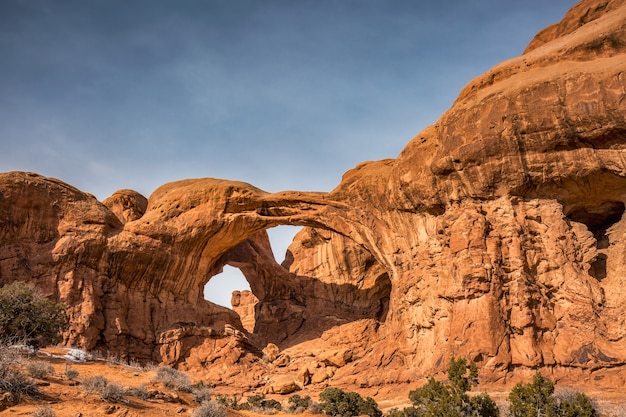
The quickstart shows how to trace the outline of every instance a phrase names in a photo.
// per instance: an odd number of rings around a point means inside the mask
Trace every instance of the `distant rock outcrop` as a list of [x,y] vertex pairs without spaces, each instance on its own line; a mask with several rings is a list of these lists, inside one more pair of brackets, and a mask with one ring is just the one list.
[[[626,257],[626,222],[623,218],[626,199],[626,1],[586,0],[573,7],[562,22],[539,33],[522,56],[504,62],[468,84],[450,110],[411,141],[396,159],[364,163],[346,173],[337,188],[329,193],[287,192],[270,194],[245,183],[213,179],[184,180],[160,186],[148,199],[124,189],[102,202],[58,180],[21,172],[0,173],[0,283],[25,279],[69,306],[72,325],[65,337],[66,344],[114,352],[122,357],[159,361],[193,371],[214,383],[284,392],[326,382],[363,387],[410,382],[445,369],[451,356],[464,356],[480,365],[482,379],[492,383],[508,382],[537,368],[575,384],[590,381],[599,386],[624,385],[626,374]],[[248,280],[255,299],[239,293],[235,306],[243,315],[203,300],[203,286],[227,264],[239,268]],[[278,225],[305,226],[295,238],[282,265],[275,262],[265,230]],[[272,342],[283,357],[264,363],[262,350]]]

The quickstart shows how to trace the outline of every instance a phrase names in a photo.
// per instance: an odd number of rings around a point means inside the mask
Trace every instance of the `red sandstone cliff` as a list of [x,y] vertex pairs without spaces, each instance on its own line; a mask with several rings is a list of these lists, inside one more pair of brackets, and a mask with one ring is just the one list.
[[[0,174],[0,283],[26,279],[69,306],[72,327],[64,337],[67,344],[112,351],[125,357],[177,364],[214,382],[264,388],[268,392],[282,392],[331,379],[333,383],[366,386],[413,381],[445,368],[451,355],[468,357],[480,366],[483,380],[497,382],[538,367],[558,378],[609,385],[623,384],[626,377],[626,296],[623,292],[626,255],[626,220],[622,220],[626,195],[626,1],[588,0],[577,4],[561,22],[539,33],[522,56],[504,62],[468,84],[450,110],[411,141],[397,159],[365,163],[346,173],[337,188],[329,193],[286,192],[270,194],[244,183],[213,179],[185,180],[163,185],[147,199],[127,189],[100,203],[93,197],[57,180],[20,172]],[[257,300],[253,319],[245,315],[246,331],[236,313],[203,300],[202,288],[226,263],[242,269]],[[283,266],[274,261],[265,229],[278,225],[303,225]],[[271,352],[274,363],[263,362],[263,350],[269,342],[283,353]]]

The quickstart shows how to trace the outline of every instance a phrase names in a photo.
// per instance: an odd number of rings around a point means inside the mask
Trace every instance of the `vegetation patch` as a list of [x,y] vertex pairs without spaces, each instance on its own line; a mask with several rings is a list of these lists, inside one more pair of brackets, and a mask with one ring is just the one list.
[[191,392],[191,381],[189,377],[184,373],[175,369],[168,367],[158,367],[156,370],[156,380],[162,383],[167,388],[175,390],[181,392]]
[[45,379],[49,375],[54,374],[54,368],[46,362],[42,361],[30,361],[26,363],[25,367],[28,372],[32,378],[41,379]]
[[363,399],[357,392],[347,392],[337,388],[326,388],[320,395],[320,408],[325,414],[338,417],[351,417],[363,415],[368,415],[371,417],[381,417],[382,413],[373,399],[369,397]]
[[225,409],[221,404],[216,401],[207,401],[202,403],[199,407],[195,409],[192,415],[194,417],[226,417],[227,413]]
[[16,350],[6,345],[2,344],[0,347],[0,392],[6,392],[16,396],[18,400],[24,396],[36,396],[39,392],[36,383],[21,370],[19,361],[20,357]]
[[68,320],[65,306],[60,303],[55,303],[44,296],[34,291],[32,287],[23,282],[18,281],[0,288],[0,336],[0,340],[5,340],[14,343],[19,342],[35,348],[52,345],[61,341],[61,334],[68,326]]
[[554,385],[550,379],[544,377],[539,371],[534,375],[532,383],[525,384],[519,383],[513,388],[509,395],[509,412],[512,417],[528,417],[540,415],[548,417],[596,417],[598,414],[591,400],[583,393],[575,391],[567,391],[557,398],[554,394]]

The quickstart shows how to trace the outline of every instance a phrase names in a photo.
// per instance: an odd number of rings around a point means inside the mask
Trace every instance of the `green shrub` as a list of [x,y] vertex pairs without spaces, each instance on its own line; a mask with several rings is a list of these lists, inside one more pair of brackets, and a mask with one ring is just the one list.
[[430,378],[427,384],[409,393],[409,398],[412,402],[415,408],[419,411],[418,415],[428,417],[440,417],[447,416],[466,415],[462,409],[462,403],[458,401],[454,401],[450,390],[443,383],[432,378]]
[[553,417],[558,416],[558,410],[556,402],[553,396],[554,390],[554,386],[551,380],[543,377],[538,370],[533,378],[533,382],[529,384],[517,383],[509,394],[509,412],[512,417],[536,417],[538,414],[546,417]]
[[598,413],[589,397],[584,394],[574,390],[562,390],[557,397],[554,394],[554,384],[550,379],[546,378],[538,371],[533,378],[533,382],[528,384],[518,383],[512,390],[509,395],[509,403],[510,415],[513,417],[534,417],[538,415],[549,417],[596,417]]
[[240,404],[239,409],[242,410],[251,410],[255,409],[260,410],[262,407],[262,403],[265,398],[265,395],[253,395],[247,398],[245,403]]
[[598,414],[590,398],[583,393],[579,392],[571,399],[562,399],[559,404],[559,415],[562,417],[596,417]]
[[61,332],[67,329],[68,321],[64,304],[56,303],[37,293],[27,284],[19,281],[0,288],[0,327],[0,340],[6,340],[19,341],[35,348],[56,344],[61,340]]
[[288,406],[287,411],[291,413],[300,414],[304,411],[309,409],[312,405],[312,401],[310,396],[302,397],[296,393],[288,399]]
[[193,412],[192,417],[226,417],[227,413],[223,406],[219,403],[215,401],[205,401]]
[[255,395],[248,397],[246,403],[236,404],[236,398],[233,404],[233,409],[240,410],[248,410],[260,413],[271,413],[282,410],[282,404],[276,400],[270,399],[266,399],[264,395]]
[[242,408],[237,397],[233,395],[232,399],[224,395],[220,394],[216,396],[216,402],[217,402],[224,407],[227,408],[234,410],[238,410]]
[[332,416],[351,417],[367,414],[371,417],[381,417],[382,413],[373,399],[369,397],[364,400],[358,393],[352,392],[347,392],[337,388],[326,388],[320,395],[320,407],[324,413]]
[[158,367],[156,371],[156,379],[165,385],[166,388],[173,389],[182,392],[191,392],[191,381],[189,377],[182,372],[172,368],[168,367]]
[[387,417],[403,417],[404,415],[403,411],[396,407],[389,409],[385,415]]
[[420,417],[421,415],[416,408],[412,407],[408,407],[401,410],[397,408],[393,408],[388,411],[387,416],[388,417]]
[[282,404],[278,401],[273,399],[263,400],[262,406],[264,411],[272,410],[281,411],[282,409]]
[[366,397],[363,401],[363,398],[359,403],[359,415],[368,415],[371,417],[382,417],[382,413],[374,399],[370,397]]
[[484,393],[480,393],[470,399],[471,407],[479,416],[486,417],[495,417],[499,416],[499,409],[494,401],[490,398],[488,394]]
[[493,400],[486,394],[481,394],[471,399],[466,392],[478,384],[476,367],[473,363],[468,367],[465,359],[461,358],[457,359],[452,358],[448,370],[449,385],[430,378],[427,384],[409,393],[409,398],[414,405],[413,409],[407,407],[401,412],[407,417],[416,415],[422,417],[447,417],[468,416],[495,417],[499,416],[499,410]]

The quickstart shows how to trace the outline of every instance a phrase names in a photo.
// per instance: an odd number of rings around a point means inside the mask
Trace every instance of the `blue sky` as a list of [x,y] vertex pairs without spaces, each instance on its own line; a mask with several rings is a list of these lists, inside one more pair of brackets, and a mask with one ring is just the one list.
[[373,0],[1,0],[0,11],[0,171],[24,170],[58,178],[103,199],[120,188],[132,188],[148,196],[158,185],[183,178],[212,177],[244,180],[270,192],[288,189],[329,191],[339,183],[343,173],[362,161],[396,157],[409,140],[448,109],[464,85],[499,62],[520,54],[537,31],[559,20],[575,2],[571,0],[443,0],[439,1]]

